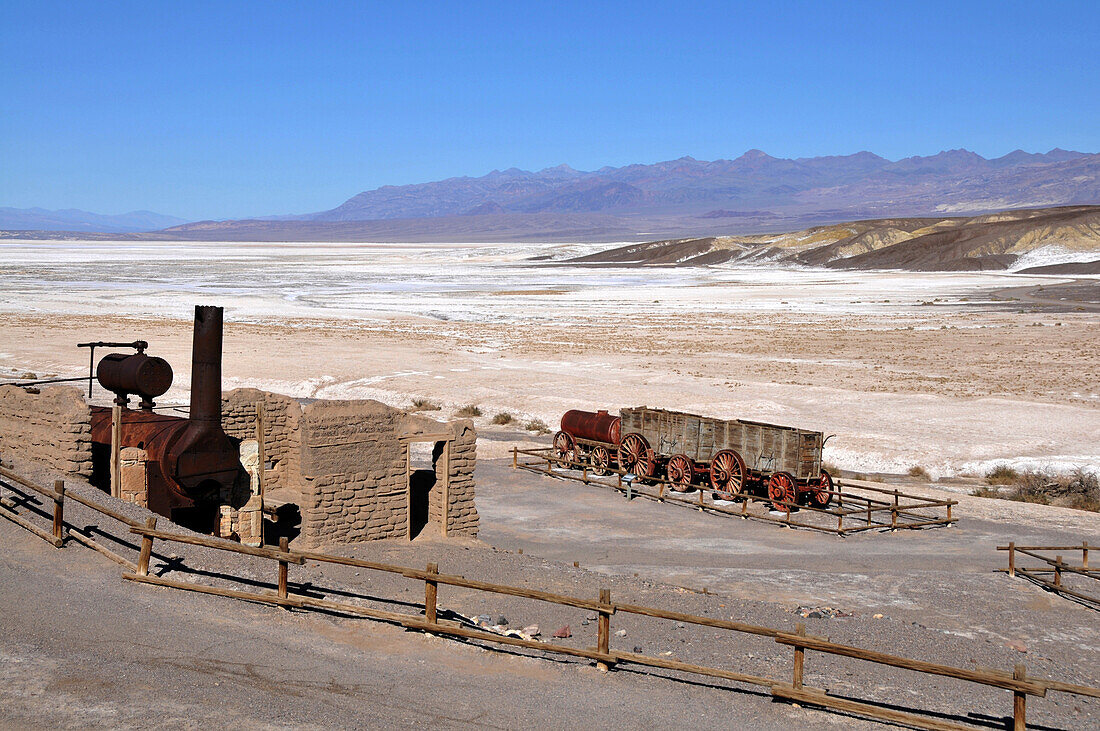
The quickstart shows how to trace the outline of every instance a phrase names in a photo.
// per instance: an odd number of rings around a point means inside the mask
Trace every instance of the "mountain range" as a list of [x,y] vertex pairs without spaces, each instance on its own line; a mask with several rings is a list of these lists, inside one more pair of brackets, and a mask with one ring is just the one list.
[[[689,158],[580,172],[564,164],[534,172],[516,169],[496,170],[480,177],[459,177],[414,185],[386,186],[359,193],[332,209],[308,214],[175,225],[145,237],[205,240],[305,241],[618,241],[651,238],[774,232],[860,219],[980,214],[1009,209],[1100,203],[1100,154],[1054,149],[1046,153],[1013,152],[992,160],[962,149],[892,161],[869,152],[841,156],[783,159],[752,149],[736,159],[705,161]],[[87,214],[69,218],[74,224],[23,217],[24,225],[0,215],[0,228],[87,231],[150,230],[155,221],[132,222],[132,228],[122,229],[119,222],[96,222]],[[73,212],[38,212],[56,217]]]
[[0,229],[83,232],[144,232],[158,230],[185,223],[187,220],[144,210],[115,215],[96,214],[76,209],[50,210],[39,208],[22,208],[0,207]]
[[478,178],[463,177],[416,185],[386,186],[358,194],[334,209],[300,217],[312,221],[351,221],[464,215],[615,212],[621,214],[692,214],[705,217],[774,217],[834,212],[843,217],[883,214],[980,211],[996,208],[1099,202],[1100,198],[1100,156],[1055,149],[1042,155],[1018,151],[990,160],[960,148],[928,157],[912,157],[893,162],[867,151],[845,156],[781,159],[753,149],[734,160],[701,161],[690,157],[648,165],[634,165],[583,172],[564,165],[535,172],[514,169],[495,171]]

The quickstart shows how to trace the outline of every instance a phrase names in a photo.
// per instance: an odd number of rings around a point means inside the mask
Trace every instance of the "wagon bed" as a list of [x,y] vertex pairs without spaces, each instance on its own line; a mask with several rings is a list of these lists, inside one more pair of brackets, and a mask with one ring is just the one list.
[[623,434],[638,433],[646,439],[659,459],[681,454],[698,463],[709,463],[721,450],[733,450],[739,454],[748,469],[757,474],[786,472],[800,482],[815,479],[821,475],[823,434],[819,432],[747,420],[725,420],[682,412],[642,407],[620,409]]

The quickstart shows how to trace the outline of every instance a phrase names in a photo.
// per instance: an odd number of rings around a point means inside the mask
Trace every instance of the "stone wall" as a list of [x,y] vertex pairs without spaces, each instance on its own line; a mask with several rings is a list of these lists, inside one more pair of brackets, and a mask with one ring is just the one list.
[[322,542],[346,543],[405,535],[407,520],[407,505],[404,446],[396,439],[401,412],[374,401],[317,401],[306,407],[301,420],[302,529],[301,540],[312,546]]
[[[469,419],[445,424],[430,421],[430,425],[414,426],[406,423],[404,435],[413,435],[417,433],[450,433],[452,437],[450,445],[450,472],[448,489],[449,506],[447,511],[448,523],[448,536],[476,537],[479,526],[479,518],[474,501],[475,487],[473,475],[476,464],[476,433]],[[443,476],[441,472],[444,466],[442,442],[437,442],[433,454],[437,475],[436,484],[429,494],[428,511],[429,522],[437,526],[441,524],[443,515]]]
[[0,458],[36,461],[60,472],[90,477],[92,472],[91,431],[90,410],[84,400],[82,390],[72,386],[43,387],[40,393],[32,393],[16,386],[0,386]]
[[[439,423],[374,401],[316,401],[305,408],[300,421],[302,496],[302,530],[299,541],[306,546],[408,536],[407,442],[402,437],[415,439],[417,435],[446,435],[451,442],[449,535],[476,536],[478,527],[473,476],[476,435],[470,422]],[[429,495],[429,517],[438,527],[442,514],[442,481],[440,457],[443,445],[439,442],[434,451],[437,480]]]
[[285,487],[298,487],[301,481],[300,472],[301,447],[298,424],[303,410],[298,401],[288,396],[252,389],[234,389],[222,397],[222,427],[228,436],[242,440],[256,440],[256,404],[262,401],[264,408],[264,439],[265,459],[270,466],[264,473],[265,491]]

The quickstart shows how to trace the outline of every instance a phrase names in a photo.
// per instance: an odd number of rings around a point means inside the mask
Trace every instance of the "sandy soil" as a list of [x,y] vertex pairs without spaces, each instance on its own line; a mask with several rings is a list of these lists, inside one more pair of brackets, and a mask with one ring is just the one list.
[[754,269],[627,269],[549,265],[530,261],[535,257],[566,258],[592,246],[340,245],[85,244],[27,242],[0,244],[0,374],[86,374],[86,351],[74,347],[80,341],[144,338],[177,369],[176,385],[163,402],[186,402],[192,303],[227,306],[225,387],[254,386],[314,398],[374,398],[403,407],[420,397],[442,406],[441,418],[464,404],[479,403],[487,418],[502,411],[555,424],[568,408],[612,408],[640,404],[797,425],[838,435],[828,443],[826,458],[839,467],[868,472],[900,472],[919,464],[935,476],[984,471],[1000,460],[1059,468],[1100,467],[1100,321],[1091,307],[1091,283],[1059,289],[1060,279],[982,274],[847,273]]

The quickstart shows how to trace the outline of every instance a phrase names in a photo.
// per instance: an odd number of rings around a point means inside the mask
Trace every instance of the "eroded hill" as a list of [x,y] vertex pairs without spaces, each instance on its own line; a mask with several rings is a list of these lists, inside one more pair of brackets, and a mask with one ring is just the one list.
[[663,240],[621,247],[570,260],[577,263],[613,263],[623,265],[659,265],[698,266],[729,262],[748,264],[767,263],[855,269],[896,269],[920,271],[1033,270],[1057,265],[1059,273],[1086,273],[1096,270],[1100,257],[1100,206],[1071,206],[1054,208],[1017,210],[971,217],[915,218],[888,218],[814,227],[790,233]]

